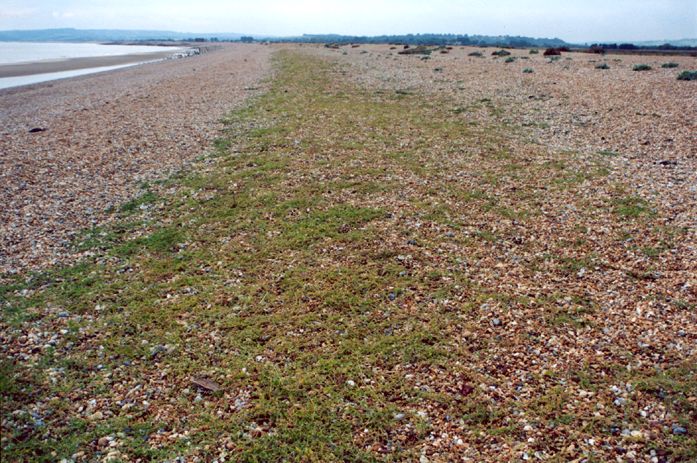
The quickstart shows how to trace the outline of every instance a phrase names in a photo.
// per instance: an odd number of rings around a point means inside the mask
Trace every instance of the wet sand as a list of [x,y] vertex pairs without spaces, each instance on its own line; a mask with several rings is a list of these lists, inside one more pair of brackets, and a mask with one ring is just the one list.
[[145,53],[138,53],[125,55],[94,57],[88,57],[74,58],[62,60],[41,61],[32,63],[22,63],[16,64],[0,65],[0,78],[17,77],[32,75],[77,70],[111,66],[116,66],[164,59],[173,55],[177,50],[173,50]]

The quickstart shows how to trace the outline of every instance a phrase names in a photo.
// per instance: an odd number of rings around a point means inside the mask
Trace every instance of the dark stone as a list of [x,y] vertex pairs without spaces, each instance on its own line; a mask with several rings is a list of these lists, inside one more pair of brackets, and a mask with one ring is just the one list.
[[37,133],[46,131],[48,129],[37,127],[36,127],[29,130],[29,133]]

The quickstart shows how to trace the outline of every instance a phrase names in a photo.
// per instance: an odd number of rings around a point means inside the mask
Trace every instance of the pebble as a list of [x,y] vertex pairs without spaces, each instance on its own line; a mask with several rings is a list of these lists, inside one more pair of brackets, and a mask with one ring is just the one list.
[[687,433],[687,429],[684,427],[677,425],[673,425],[672,428],[672,433],[675,435],[686,435]]
[[496,327],[501,326],[502,323],[500,319],[499,318],[495,318],[491,320],[491,325]]

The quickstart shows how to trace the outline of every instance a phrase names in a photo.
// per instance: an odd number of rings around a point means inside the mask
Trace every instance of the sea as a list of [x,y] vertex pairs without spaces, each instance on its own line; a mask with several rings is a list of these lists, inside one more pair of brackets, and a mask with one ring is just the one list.
[[[183,49],[175,47],[124,45],[109,45],[93,43],[49,43],[27,42],[0,42],[0,65],[30,63],[45,61],[58,61],[73,58],[113,56],[155,52],[170,51],[174,54]],[[143,62],[114,66],[107,66],[59,72],[47,73],[25,76],[0,78],[0,89],[36,83],[104,71],[136,65],[149,61],[147,55],[143,55]]]

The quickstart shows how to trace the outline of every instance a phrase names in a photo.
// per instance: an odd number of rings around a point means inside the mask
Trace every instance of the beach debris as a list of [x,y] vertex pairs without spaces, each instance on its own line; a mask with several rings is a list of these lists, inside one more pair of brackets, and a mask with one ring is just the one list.
[[194,377],[190,380],[192,384],[200,388],[210,392],[217,392],[223,389],[221,386],[215,382],[209,379],[201,377]]

